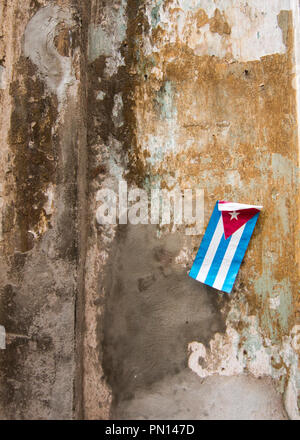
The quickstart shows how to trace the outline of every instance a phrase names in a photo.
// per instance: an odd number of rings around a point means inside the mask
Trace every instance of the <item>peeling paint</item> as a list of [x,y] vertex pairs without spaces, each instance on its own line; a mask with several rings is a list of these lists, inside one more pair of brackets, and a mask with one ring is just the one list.
[[5,81],[5,75],[6,71],[4,67],[0,65],[0,89],[5,89],[6,86]]
[[[90,0],[86,2],[59,0],[55,6],[46,1],[25,1],[20,12],[15,1],[0,5],[5,20],[0,29],[0,103],[7,110],[0,115],[1,193],[1,270],[0,321],[13,337],[1,357],[1,394],[10,398],[0,403],[6,417],[28,418],[36,414],[49,418],[74,416],[74,405],[78,418],[103,419],[129,414],[134,418],[151,414],[179,418],[188,416],[188,405],[202,404],[190,413],[207,419],[216,412],[212,407],[204,411],[213,391],[225,395],[231,387],[238,390],[227,414],[239,415],[241,395],[250,388],[265,418],[271,414],[285,419],[281,396],[290,418],[299,419],[299,262],[298,241],[299,93],[298,50],[299,28],[296,1],[196,0]],[[102,189],[118,191],[119,180],[126,180],[129,190],[161,188],[166,194],[175,189],[205,190],[205,226],[216,200],[223,199],[265,205],[231,296],[221,294],[191,281],[187,276],[202,236],[186,236],[181,226],[129,225],[98,225],[95,216],[100,202],[97,196]],[[261,384],[268,395],[268,412],[263,412]],[[258,417],[255,407],[250,416]]]
[[119,93],[114,96],[114,104],[112,112],[113,120],[116,127],[120,127],[124,124],[123,117],[123,106],[122,93]]
[[6,110],[0,114],[0,165],[1,197],[3,204],[1,208],[0,303],[0,323],[6,330],[6,349],[0,352],[0,411],[2,419],[74,419],[74,408],[77,404],[77,369],[75,348],[80,346],[79,338],[75,337],[75,316],[80,307],[80,261],[84,253],[78,239],[82,226],[81,209],[84,175],[86,147],[84,129],[84,112],[81,69],[85,56],[81,51],[85,47],[83,27],[79,20],[83,9],[71,1],[58,0],[55,5],[51,2],[24,0],[21,4],[15,1],[0,2],[0,64],[5,67],[5,88],[0,88],[0,105]]
[[99,100],[103,100],[106,94],[102,91],[100,91],[97,95],[96,99]]
[[[174,187],[205,187],[207,216],[217,199],[234,199],[263,204],[265,209],[241,270],[234,295],[239,297],[229,306],[225,335],[216,335],[207,348],[203,343],[194,341],[190,345],[189,365],[199,376],[252,374],[256,377],[269,376],[276,380],[278,389],[282,394],[288,385],[290,371],[296,368],[297,356],[291,345],[293,340],[290,333],[294,323],[294,304],[297,289],[294,242],[291,224],[296,215],[295,207],[289,200],[296,193],[297,145],[296,99],[292,83],[293,61],[293,39],[291,5],[289,1],[268,3],[223,1],[217,2],[179,1],[145,2],[143,33],[136,38],[136,54],[134,65],[129,68],[136,77],[134,85],[134,127],[136,146],[129,160],[135,165],[142,163],[147,177],[142,184],[146,188],[156,185],[170,189]],[[191,264],[193,255],[182,249],[176,260],[177,264]],[[160,237],[164,237],[167,231],[161,231]],[[290,266],[289,275],[284,268]]]
[[1,324],[0,327],[0,349],[2,349],[2,350],[6,348],[6,335],[5,326],[4,328]]
[[127,18],[125,13],[127,2],[126,0],[122,0],[118,5],[117,3],[113,9],[106,5],[101,12],[100,23],[91,23],[89,27],[89,40],[88,56],[89,62],[95,61],[98,57],[103,56],[107,57],[106,62],[106,75],[111,76],[117,72],[119,67],[124,65],[124,59],[119,51],[120,47],[126,36],[126,27]]
[[[228,56],[237,61],[250,61],[257,60],[264,56],[276,53],[285,53],[286,49],[280,29],[277,22],[277,16],[281,10],[291,10],[290,0],[272,2],[271,9],[268,4],[252,0],[251,5],[246,1],[235,2],[231,0],[224,0],[218,3],[214,3],[204,0],[195,2],[183,0],[175,0],[166,6],[164,2],[158,2],[153,9],[151,5],[151,24],[154,29],[160,27],[168,36],[168,40],[172,43],[179,39],[199,55],[217,56],[221,58]],[[202,21],[201,25],[195,20],[199,11],[205,13],[208,18],[207,22]],[[173,26],[174,17],[178,21],[178,26]],[[274,36],[271,40],[268,35]]]
[[[245,317],[238,308],[238,302],[236,301],[229,314],[227,320],[227,327],[225,335],[217,334],[210,343],[208,351],[203,344],[195,342],[189,343],[189,367],[196,373],[203,378],[216,374],[227,376],[232,376],[245,373],[249,373],[256,377],[266,376],[270,376],[277,380],[277,386],[279,391],[283,391],[281,378],[286,380],[286,368],[291,369],[297,369],[298,361],[298,356],[291,346],[291,338],[287,337],[283,339],[282,344],[278,345],[274,344],[270,339],[264,337],[260,329],[258,321],[255,316],[251,316]],[[243,325],[243,331],[237,330]],[[205,367],[203,368],[201,358],[204,362]]]

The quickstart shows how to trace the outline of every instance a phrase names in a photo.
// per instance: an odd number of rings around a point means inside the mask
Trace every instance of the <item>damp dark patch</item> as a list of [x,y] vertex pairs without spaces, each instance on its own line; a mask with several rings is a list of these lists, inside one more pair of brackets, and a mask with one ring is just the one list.
[[99,338],[99,351],[103,346],[103,364],[104,372],[113,394],[114,408],[121,400],[132,399],[137,391],[147,389],[157,382],[177,374],[187,367],[188,353],[188,343],[198,341],[207,345],[216,332],[225,332],[225,323],[220,311],[220,305],[215,289],[208,289],[188,276],[186,268],[182,268],[174,262],[181,248],[181,235],[173,234],[161,239],[156,238],[155,226],[132,226],[128,225],[117,235],[107,268],[105,285],[106,295],[105,314],[98,326]]
[[2,218],[2,229],[3,233],[5,233],[9,232],[13,229],[14,223],[15,211],[13,202],[10,203],[4,206]]
[[147,74],[139,72],[139,64],[141,64],[140,55],[141,57],[140,45],[143,40],[143,36],[149,32],[149,25],[144,13],[144,2],[137,0],[128,0],[127,5],[126,12],[128,20],[125,46],[124,44],[121,48],[121,52],[126,64],[119,69],[119,74],[123,79],[122,83],[123,101],[123,117],[124,119],[123,136],[124,141],[123,146],[125,152],[128,156],[128,171],[125,177],[129,183],[133,183],[139,187],[143,187],[147,171],[143,162],[140,158],[136,135],[136,121],[135,108],[136,102],[135,91],[143,79],[147,79]]
[[[136,137],[135,92],[143,78],[147,78],[147,71],[141,76],[139,72],[139,65],[143,64],[140,59],[140,46],[144,33],[149,32],[149,26],[143,12],[143,6],[139,0],[128,0],[126,12],[128,21],[126,38],[120,49],[121,54],[125,61],[124,66],[120,66],[117,73],[109,77],[105,73],[107,56],[100,56],[88,65],[88,116],[87,120],[88,128],[89,166],[89,182],[96,180],[100,184],[104,177],[95,167],[101,143],[108,144],[112,138],[117,139],[122,146],[124,162],[126,160],[127,171],[124,177],[128,182],[143,187],[147,173],[144,163],[141,159]],[[121,94],[123,103],[122,116],[122,124],[116,124],[113,116],[114,98],[115,94]],[[98,92],[102,92],[102,99],[97,99]],[[147,60],[143,69],[147,70]]]
[[[73,342],[70,338],[70,333],[73,329],[71,306],[66,305],[72,300],[73,290],[71,277],[66,271],[60,280],[58,275],[45,255],[36,253],[36,259],[25,258],[25,254],[17,253],[11,260],[15,271],[23,271],[26,263],[25,277],[20,284],[7,284],[0,290],[0,322],[5,327],[7,335],[7,346],[5,350],[0,350],[0,368],[1,372],[0,389],[1,414],[4,419],[19,419],[37,417],[48,418],[51,412],[56,414],[55,418],[62,416],[61,403],[70,398],[63,389],[63,398],[56,391],[52,401],[52,391],[58,379],[57,371],[64,371],[62,389],[71,376],[73,371],[72,360],[72,352]],[[57,299],[54,304],[49,302],[49,296]],[[59,286],[65,282],[63,289]]]
[[[89,83],[88,98],[88,111],[89,117],[87,121],[88,125],[88,140],[90,145],[95,145],[100,138],[105,143],[109,142],[109,135],[111,134],[118,138],[118,133],[115,129],[111,115],[112,115],[114,100],[114,95],[121,89],[118,85],[118,80],[114,78],[104,79],[104,72],[106,61],[106,56],[99,56],[94,62],[90,63],[88,70],[88,79]],[[97,100],[97,94],[100,90],[105,93],[103,100]],[[90,159],[90,168],[94,170],[95,162],[92,155]],[[100,78],[102,82],[98,82]]]
[[41,2],[40,2],[37,0],[31,0],[30,3],[30,7],[32,11],[33,12],[34,12],[38,11],[41,6],[42,6]]
[[[26,340],[20,338],[16,338],[11,341],[8,347],[4,350],[0,352],[0,358],[1,374],[6,379],[1,381],[0,394],[0,400],[5,410],[9,407],[16,408],[20,414],[26,407],[30,398],[30,384],[23,379],[23,364],[26,358],[29,342]],[[16,353],[18,353],[18,361],[16,364]],[[6,416],[5,412],[2,416]]]
[[[44,209],[44,205],[47,200],[45,192],[50,182],[54,182],[56,163],[56,148],[52,138],[52,129],[57,117],[57,101],[55,96],[45,93],[44,84],[38,77],[35,67],[28,58],[21,57],[16,67],[16,80],[11,84],[10,91],[13,102],[13,110],[11,116],[11,127],[9,135],[9,141],[14,155],[13,172],[16,184],[15,219],[20,234],[18,247],[21,252],[25,252],[31,249],[33,245],[32,235],[28,232],[35,229],[41,221],[49,225],[49,218]],[[13,226],[9,223],[13,216],[9,215],[6,226],[7,230]]]
[[18,252],[15,252],[10,258],[11,269],[10,269],[12,274],[18,273],[22,271],[26,261],[26,258],[27,254]]
[[14,320],[16,305],[15,301],[16,293],[16,287],[10,284],[6,284],[1,290],[0,316],[1,323],[6,329],[11,328],[14,324]]

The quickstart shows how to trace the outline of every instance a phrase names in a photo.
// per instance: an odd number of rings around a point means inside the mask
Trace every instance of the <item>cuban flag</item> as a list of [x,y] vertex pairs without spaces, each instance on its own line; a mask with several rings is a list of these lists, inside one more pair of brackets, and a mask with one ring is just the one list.
[[218,290],[229,293],[231,292],[239,269],[243,259],[255,226],[261,210],[264,207],[221,201],[217,201],[215,207],[191,270],[189,276],[196,280],[212,287]]

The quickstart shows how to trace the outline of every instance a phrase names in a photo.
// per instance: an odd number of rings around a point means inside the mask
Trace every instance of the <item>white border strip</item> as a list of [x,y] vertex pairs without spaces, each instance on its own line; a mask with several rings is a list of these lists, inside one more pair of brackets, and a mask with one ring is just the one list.
[[250,205],[237,203],[227,202],[229,203],[218,203],[218,210],[221,211],[238,211],[248,209],[255,209],[262,210],[263,208],[263,206]]

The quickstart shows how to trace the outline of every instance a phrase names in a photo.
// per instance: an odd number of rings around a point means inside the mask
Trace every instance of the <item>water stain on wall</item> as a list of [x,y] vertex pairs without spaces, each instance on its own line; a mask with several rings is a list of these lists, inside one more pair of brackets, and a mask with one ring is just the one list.
[[180,250],[182,238],[178,235],[167,236],[158,240],[155,226],[120,226],[111,253],[106,275],[106,293],[104,323],[99,319],[98,330],[104,333],[99,342],[103,345],[103,363],[105,375],[112,389],[115,405],[124,400],[132,399],[138,391],[147,389],[157,382],[166,380],[183,371],[187,366],[187,345],[190,340],[200,340],[207,345],[216,332],[225,332],[224,318],[219,311],[223,301],[213,290],[191,280],[187,274],[187,268],[181,267],[174,261]]
[[[179,37],[178,22],[184,12],[178,8],[170,11],[170,22],[166,18],[171,2],[162,2],[154,8],[151,20],[146,1],[139,4],[133,0],[128,2],[127,11],[128,22],[126,39],[120,48],[126,65],[119,67],[118,75],[107,78],[102,67],[107,61],[104,56],[91,64],[101,67],[92,72],[94,84],[98,82],[96,97],[103,84],[103,97],[97,105],[97,117],[102,123],[96,126],[93,150],[103,150],[102,140],[110,146],[111,158],[116,154],[110,133],[122,144],[123,152],[120,173],[130,184],[149,189],[154,183],[169,189],[175,184],[183,188],[206,188],[206,223],[217,198],[262,203],[265,208],[250,246],[234,292],[246,319],[233,324],[251,340],[247,316],[257,316],[263,335],[278,344],[288,334],[294,323],[293,306],[297,289],[296,268],[287,274],[283,268],[291,265],[291,254],[295,251],[293,234],[284,237],[285,245],[273,239],[277,233],[274,226],[279,224],[286,230],[288,223],[298,215],[288,199],[295,192],[291,180],[276,179],[283,164],[290,163],[284,174],[294,176],[297,153],[296,107],[295,92],[292,86],[293,74],[293,37],[291,12],[283,11],[274,17],[276,32],[282,33],[282,42],[278,38],[278,52],[247,60],[237,60],[229,50],[223,57],[210,54],[211,46],[193,47]],[[114,414],[118,414],[119,402],[133,400],[136,393],[183,371],[187,362],[186,343],[200,340],[207,345],[217,332],[225,332],[219,306],[210,302],[217,294],[188,279],[187,270],[193,258],[187,257],[185,270],[173,262],[181,247],[180,235],[167,233],[158,238],[150,225],[133,229],[129,226],[118,230],[111,247],[102,244],[108,237],[103,229],[97,228],[98,247],[109,254],[108,266],[103,265],[106,281],[98,281],[103,309],[98,320],[98,354],[108,383],[112,390]],[[233,33],[228,14],[216,10],[211,19],[202,11],[186,13],[186,31],[209,24],[211,33],[225,44]],[[123,126],[116,129],[112,118],[114,95],[123,92]],[[97,183],[113,187],[115,175],[102,163]],[[271,311],[269,303],[278,290],[284,298],[279,309]],[[190,246],[196,254],[195,244],[200,242],[200,237],[195,237]],[[271,168],[275,158],[277,176]],[[184,320],[180,310],[184,310],[188,318]],[[282,283],[289,286],[283,293]]]
[[57,151],[52,134],[57,115],[57,101],[55,97],[46,93],[44,83],[38,78],[36,68],[29,59],[22,57],[17,66],[17,78],[11,85],[11,91],[14,101],[14,109],[11,116],[10,142],[15,156],[13,170],[16,183],[16,200],[15,204],[16,220],[20,237],[17,246],[21,252],[25,252],[33,248],[33,233],[28,231],[38,232],[49,228],[49,218],[44,208],[47,198],[46,191],[49,184],[55,182],[55,174],[57,155]]

